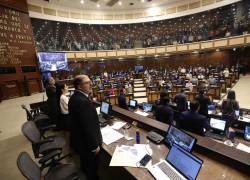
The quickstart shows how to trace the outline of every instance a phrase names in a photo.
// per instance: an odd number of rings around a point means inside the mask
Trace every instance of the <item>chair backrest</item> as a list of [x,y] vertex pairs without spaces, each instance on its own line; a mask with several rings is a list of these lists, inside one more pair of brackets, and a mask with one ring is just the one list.
[[33,120],[34,119],[31,113],[23,103],[21,106],[26,112],[28,122],[29,120]]
[[33,161],[27,152],[21,152],[18,156],[17,161],[17,165],[23,176],[29,180],[40,180],[41,178],[41,173],[40,169],[37,164]]
[[41,137],[40,133],[38,129],[33,121],[29,121],[25,122],[22,126],[22,132],[26,138],[30,141],[31,141],[32,144],[35,144],[41,141]]

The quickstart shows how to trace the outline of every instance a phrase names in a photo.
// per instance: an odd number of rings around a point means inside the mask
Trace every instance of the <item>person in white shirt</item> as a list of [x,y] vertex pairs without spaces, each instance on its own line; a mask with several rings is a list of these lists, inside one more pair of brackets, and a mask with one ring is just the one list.
[[225,68],[225,70],[223,72],[225,78],[229,77],[229,72],[228,68]]
[[57,97],[59,98],[59,102],[60,116],[60,129],[65,130],[70,130],[70,121],[68,107],[69,97],[67,96],[68,92],[68,86],[65,84],[59,84],[58,87]]
[[193,83],[192,85],[191,81],[188,81],[185,86],[187,90],[188,89],[191,93],[193,90]]

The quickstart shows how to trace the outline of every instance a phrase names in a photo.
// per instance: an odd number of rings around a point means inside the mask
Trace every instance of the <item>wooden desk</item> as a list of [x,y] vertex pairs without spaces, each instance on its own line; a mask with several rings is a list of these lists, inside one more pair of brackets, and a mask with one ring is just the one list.
[[[220,162],[209,157],[210,156],[209,152],[205,152],[196,150],[193,153],[204,161],[203,165],[197,178],[198,180],[209,179],[249,179],[250,175],[239,171],[234,168],[227,165],[222,161],[220,161]],[[136,129],[139,129],[140,133],[141,144],[148,144],[146,148],[151,148],[153,153],[152,156],[152,164],[154,164],[158,162],[163,159],[165,159],[167,155],[169,150],[167,146],[163,143],[159,145],[153,143],[148,140],[147,140],[146,136],[148,132],[147,130],[133,126],[131,128],[127,130],[129,136],[135,138],[136,134]],[[146,180],[152,180],[154,179],[147,169],[142,168],[124,167],[129,173],[137,179]],[[116,146],[122,145],[126,145],[133,146],[135,143],[135,139],[130,141],[127,141],[127,140],[123,138],[109,145],[107,145],[103,144],[103,147],[106,152],[111,156],[112,156],[115,150]],[[123,130],[122,129],[118,131],[123,134]],[[112,168],[114,167],[110,167],[108,168]],[[163,125],[165,124],[160,123]]]

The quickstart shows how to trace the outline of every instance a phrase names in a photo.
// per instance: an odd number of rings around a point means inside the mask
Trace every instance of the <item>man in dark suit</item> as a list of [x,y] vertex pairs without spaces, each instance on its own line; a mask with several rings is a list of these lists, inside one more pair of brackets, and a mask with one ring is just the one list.
[[128,106],[126,102],[125,89],[123,89],[120,91],[120,95],[118,97],[118,103],[119,107],[123,108],[124,109],[128,110]]
[[190,102],[190,111],[188,111],[182,112],[181,116],[180,117],[180,127],[186,130],[200,135],[204,135],[205,132],[204,129],[209,129],[210,127],[209,122],[208,124],[208,119],[203,115],[202,115],[197,112],[199,107],[199,103],[197,101],[194,101]]
[[195,98],[195,100],[199,102],[200,108],[199,106],[199,110],[198,112],[203,115],[207,117],[208,117],[208,105],[212,103],[211,102],[210,99],[206,96],[204,94],[204,90],[202,89],[199,90],[199,96],[198,94]]
[[48,80],[48,86],[46,88],[46,93],[48,100],[47,98],[47,102],[49,109],[49,116],[53,122],[54,123],[57,125],[57,129],[58,127],[58,107],[57,102],[56,87],[56,83],[53,77],[50,77]]
[[169,103],[170,99],[169,99],[168,95],[166,96],[161,97],[163,96],[161,96],[159,104],[157,104],[155,110],[155,114],[156,120],[157,120],[164,123],[171,124],[173,123],[173,116],[174,114],[172,109],[169,105]]
[[71,136],[71,144],[72,148],[76,153],[80,155],[80,168],[86,175],[89,180],[94,180],[98,179],[97,170],[98,172],[98,156],[102,142],[102,136],[100,131],[100,127],[98,117],[95,106],[94,106],[89,98],[92,92],[91,81],[88,76],[84,75],[80,75],[75,77],[74,82],[75,92],[71,97],[68,104],[69,108],[69,112],[72,123]]
[[187,99],[185,95],[185,90],[183,89],[181,89],[180,93],[176,94],[176,96],[175,96],[173,101],[177,104],[176,110],[180,112],[182,112],[186,110],[187,110]]

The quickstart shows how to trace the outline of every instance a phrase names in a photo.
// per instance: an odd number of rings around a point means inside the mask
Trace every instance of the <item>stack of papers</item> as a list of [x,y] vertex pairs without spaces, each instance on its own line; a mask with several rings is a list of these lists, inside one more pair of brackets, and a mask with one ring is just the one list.
[[149,114],[145,112],[139,111],[135,111],[135,113],[143,116],[148,116]]
[[250,153],[250,147],[245,145],[241,143],[240,143],[235,147],[238,149],[244,151],[248,153]]
[[101,130],[103,141],[106,145],[108,145],[124,137],[122,134],[114,130],[109,126],[107,126],[101,129]]
[[[124,145],[120,146],[117,146],[113,154],[110,164],[110,166],[120,166],[135,167],[139,167],[139,162],[147,153],[148,155],[148,151],[152,151],[148,145],[144,144],[136,144],[133,146],[128,146]],[[150,161],[145,168],[152,165],[152,162]]]
[[126,123],[127,122],[115,121],[112,126],[109,126],[113,129],[118,130],[123,127]]

